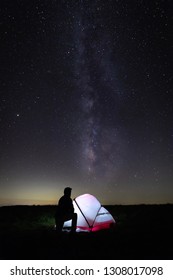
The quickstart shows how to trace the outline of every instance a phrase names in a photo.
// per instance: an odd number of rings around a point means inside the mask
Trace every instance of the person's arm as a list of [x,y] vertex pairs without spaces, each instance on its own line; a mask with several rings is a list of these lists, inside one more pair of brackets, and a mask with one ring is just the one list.
[[70,198],[71,202],[70,212],[74,213],[74,208],[72,198],[71,200]]

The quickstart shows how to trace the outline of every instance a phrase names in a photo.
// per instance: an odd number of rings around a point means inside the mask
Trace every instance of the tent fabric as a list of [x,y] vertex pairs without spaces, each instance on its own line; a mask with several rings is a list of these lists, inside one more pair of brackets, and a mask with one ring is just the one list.
[[[83,194],[74,199],[73,202],[74,209],[78,216],[77,223],[77,227],[76,231],[97,231],[103,229],[109,228],[116,223],[115,222],[115,221],[111,214],[109,213],[107,209],[103,207],[100,203],[93,195],[89,194]],[[71,226],[71,220],[64,223],[64,228],[66,228]]]

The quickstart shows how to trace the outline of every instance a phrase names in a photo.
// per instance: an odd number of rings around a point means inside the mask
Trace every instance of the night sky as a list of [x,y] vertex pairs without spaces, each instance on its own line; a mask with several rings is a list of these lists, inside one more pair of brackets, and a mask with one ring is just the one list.
[[1,0],[0,15],[0,188],[0,205],[9,204],[55,204],[63,192],[64,187],[69,186],[73,188],[72,197],[87,193],[95,195],[102,204],[173,203],[173,94],[172,90],[173,78],[172,64],[173,60],[173,28],[172,1],[112,0]]

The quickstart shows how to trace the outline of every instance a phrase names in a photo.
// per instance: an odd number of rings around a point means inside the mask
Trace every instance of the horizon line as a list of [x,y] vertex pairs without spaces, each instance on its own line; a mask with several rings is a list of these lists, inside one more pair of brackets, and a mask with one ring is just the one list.
[[[128,204],[102,204],[102,206],[140,206],[145,205],[152,206],[157,205],[155,206],[164,205],[173,205],[173,201],[172,203],[170,202],[166,202],[164,203],[144,203]],[[25,206],[29,207],[44,206],[42,207],[47,206],[57,206],[57,204],[0,204],[0,207],[14,207]]]

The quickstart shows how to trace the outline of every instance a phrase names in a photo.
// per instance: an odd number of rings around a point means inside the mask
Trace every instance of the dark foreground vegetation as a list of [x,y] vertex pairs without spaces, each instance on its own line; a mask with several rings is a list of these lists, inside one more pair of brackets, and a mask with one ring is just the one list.
[[107,259],[160,259],[164,260],[173,259],[173,205],[147,205],[125,206],[105,206],[110,212],[116,220],[116,224],[115,228],[91,233],[77,233],[73,236],[65,232],[59,237],[54,228],[54,220],[55,206],[14,206],[0,207],[0,259],[53,259]]

